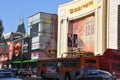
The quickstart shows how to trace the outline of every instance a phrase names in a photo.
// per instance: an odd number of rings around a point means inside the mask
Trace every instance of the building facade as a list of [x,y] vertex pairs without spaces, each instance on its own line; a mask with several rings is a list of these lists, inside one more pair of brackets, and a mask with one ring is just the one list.
[[119,49],[119,35],[118,37],[119,31],[119,20],[118,13],[120,12],[119,10],[120,6],[119,8],[120,1],[118,0],[74,0],[70,2],[65,4],[59,5],[58,12],[58,44],[57,48],[58,52],[58,57],[60,57],[62,53],[71,51],[75,50],[79,50],[93,52],[96,54],[102,55],[107,48]]
[[107,10],[107,27],[108,25],[107,30],[107,46],[108,48],[119,49],[120,51],[120,35],[119,37],[120,33],[120,1],[118,0],[106,0],[108,1],[107,6],[108,7]]
[[9,48],[8,50],[9,46],[8,47],[7,43],[4,38],[3,35],[0,40],[0,69],[5,66],[7,65],[7,61],[9,58],[9,53],[8,55],[9,52]]
[[29,31],[31,39],[31,59],[47,58],[56,57],[57,55],[56,50],[57,52],[57,16],[56,14],[52,14],[43,12],[40,12],[36,14],[29,17]]
[[12,60],[13,48],[13,40],[14,40],[19,37],[23,35],[21,35],[16,33],[11,32],[7,34],[6,34],[1,37],[0,44],[0,69],[4,67],[11,67],[11,65],[10,61]]

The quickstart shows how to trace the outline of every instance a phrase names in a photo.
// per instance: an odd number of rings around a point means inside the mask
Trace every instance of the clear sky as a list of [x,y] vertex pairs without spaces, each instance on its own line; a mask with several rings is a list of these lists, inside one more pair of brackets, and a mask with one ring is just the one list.
[[24,19],[24,21],[26,32],[28,32],[28,17],[32,16],[32,15],[37,13],[40,12],[44,12],[58,14],[58,6],[65,3],[72,1],[73,0],[0,0],[0,18],[3,22],[3,25],[5,29],[4,30],[3,34],[5,34],[11,32],[16,32],[18,27],[19,22],[22,16]]

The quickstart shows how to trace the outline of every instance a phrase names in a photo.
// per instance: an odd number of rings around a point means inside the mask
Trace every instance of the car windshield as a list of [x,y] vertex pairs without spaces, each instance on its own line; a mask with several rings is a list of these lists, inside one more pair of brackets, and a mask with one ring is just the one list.
[[101,77],[83,77],[79,78],[79,80],[103,80],[103,78]]
[[87,74],[92,75],[97,75],[99,73],[95,70],[97,69],[82,69],[81,68],[80,73],[86,75],[86,74],[89,75]]
[[12,73],[9,73],[5,72],[7,73],[1,72],[0,74],[0,78],[7,78],[14,77],[16,76]]
[[106,71],[95,69],[87,69],[84,68],[80,69],[80,76],[77,77],[78,80],[115,80],[114,76],[112,76],[112,74]]

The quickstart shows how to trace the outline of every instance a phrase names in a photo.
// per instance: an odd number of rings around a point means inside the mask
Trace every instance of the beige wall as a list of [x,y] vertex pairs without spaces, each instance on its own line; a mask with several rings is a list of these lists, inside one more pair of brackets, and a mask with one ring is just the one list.
[[120,4],[120,0],[108,0],[108,11],[107,9],[108,13],[108,18],[107,16],[108,20],[108,23],[107,21],[108,26],[107,31],[108,32],[107,35],[108,35],[107,38],[107,48],[109,48],[118,49],[117,45],[118,47],[117,43],[118,45],[117,38],[118,34],[117,36],[118,32],[117,34],[118,30],[118,27],[117,29],[118,23],[116,22],[118,22],[117,18],[118,19],[117,15],[118,17],[118,5]]
[[104,50],[105,52],[106,46],[106,33],[107,29],[106,22],[107,17],[106,14],[106,0],[75,0],[70,2],[59,6],[58,11],[58,44],[57,49],[58,53],[58,57],[60,57],[63,52],[67,52],[68,51],[67,42],[68,25],[68,22],[72,20],[79,19],[92,13],[95,13],[95,43],[94,41],[95,47],[95,54],[103,54]]

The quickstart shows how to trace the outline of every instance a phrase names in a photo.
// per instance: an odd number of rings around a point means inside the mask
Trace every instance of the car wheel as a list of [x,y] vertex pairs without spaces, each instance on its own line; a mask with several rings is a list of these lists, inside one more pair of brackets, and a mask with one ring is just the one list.
[[43,72],[41,72],[41,75],[42,79],[45,79],[45,73]]
[[65,76],[65,80],[71,80],[71,78],[70,73],[66,73]]

